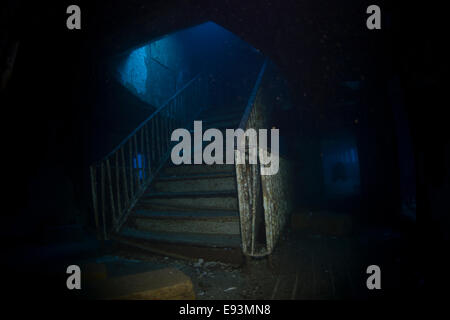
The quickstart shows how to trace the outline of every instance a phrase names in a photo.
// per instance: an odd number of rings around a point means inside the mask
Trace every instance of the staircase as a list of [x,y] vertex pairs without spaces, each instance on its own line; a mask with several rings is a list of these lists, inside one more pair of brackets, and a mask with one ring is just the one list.
[[[107,155],[89,166],[92,196],[92,209],[99,240],[113,239],[127,245],[178,258],[225,260],[244,256],[261,257],[271,254],[282,233],[291,209],[291,166],[287,159],[281,159],[279,174],[268,176],[262,175],[259,163],[255,164],[173,165],[170,159],[173,143],[169,140],[174,129],[190,127],[195,120],[202,120],[202,129],[216,128],[221,130],[238,128],[242,130],[268,128],[270,115],[278,97],[282,82],[275,67],[266,59],[257,77],[246,106],[208,109],[208,76],[201,74],[196,76],[177,92],[144,121]],[[204,147],[211,142],[204,142]]]
[[[241,243],[240,226],[235,170],[235,166],[231,164],[198,165],[190,164],[173,165],[169,157],[167,162],[144,192],[137,202],[124,225],[112,238],[124,244],[168,255],[185,256],[187,247],[208,248],[240,248]],[[216,128],[223,131],[228,128],[237,128],[243,112],[242,108],[204,110],[196,120],[203,120],[203,130],[210,128]]]

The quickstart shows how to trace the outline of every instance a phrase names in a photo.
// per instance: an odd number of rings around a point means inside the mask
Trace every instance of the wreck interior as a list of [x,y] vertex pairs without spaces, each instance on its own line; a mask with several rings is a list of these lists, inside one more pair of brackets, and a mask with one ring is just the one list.
[[[365,28],[365,2],[349,1],[344,4],[309,1],[262,2],[230,1],[223,2],[137,1],[122,2],[81,2],[83,28],[77,32],[64,28],[65,3],[43,6],[6,2],[1,58],[6,60],[8,49],[15,43],[19,43],[13,71],[1,98],[6,118],[19,123],[14,130],[4,134],[9,154],[7,167],[15,173],[7,182],[12,210],[3,211],[2,245],[7,286],[20,293],[30,282],[53,297],[87,297],[105,294],[96,284],[89,294],[64,290],[67,264],[80,264],[89,276],[84,284],[103,283],[106,288],[117,279],[147,274],[147,279],[166,277],[165,269],[181,272],[172,278],[190,282],[188,291],[163,298],[200,299],[349,299],[413,297],[427,289],[439,275],[427,272],[448,242],[449,151],[445,132],[446,120],[441,115],[444,78],[448,69],[445,50],[435,47],[439,18],[412,34],[408,28],[405,10],[416,10],[384,4],[386,28],[372,33]],[[193,131],[193,120],[202,120],[204,128],[279,129],[280,168],[277,175],[260,175],[260,165],[217,164],[175,165],[170,161],[171,131],[180,127]],[[367,266],[379,265],[383,273],[383,291],[367,291]]]

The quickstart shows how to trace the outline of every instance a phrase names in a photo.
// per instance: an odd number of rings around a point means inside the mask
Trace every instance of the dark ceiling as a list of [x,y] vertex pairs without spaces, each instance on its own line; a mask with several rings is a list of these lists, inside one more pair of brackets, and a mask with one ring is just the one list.
[[99,6],[94,10],[102,13],[101,24],[95,14],[87,23],[95,25],[98,36],[102,41],[102,51],[105,55],[123,51],[155,37],[206,21],[211,20],[226,28],[259,49],[273,60],[283,71],[292,84],[293,94],[302,99],[303,108],[324,104],[326,99],[331,99],[336,85],[345,80],[364,80],[376,70],[381,73],[380,67],[386,58],[386,30],[370,31],[365,27],[367,3],[359,1],[350,1],[330,3],[330,1],[180,1],[176,3],[169,1],[143,1],[111,2],[111,6]]
[[331,1],[327,0],[281,0],[277,1],[231,0],[220,1],[190,0],[167,0],[91,1],[76,1],[82,9],[82,30],[76,34],[65,29],[65,8],[73,2],[65,1],[39,3],[18,1],[8,3],[9,7],[2,18],[4,25],[11,25],[14,33],[16,28],[24,35],[32,37],[50,37],[55,33],[81,44],[81,54],[88,58],[104,58],[124,51],[162,35],[210,20],[226,28],[259,49],[276,63],[290,81],[292,93],[305,111],[320,108],[335,102],[338,89],[342,81],[371,80],[388,77],[393,73],[414,73],[414,70],[427,69],[427,60],[432,59],[431,55],[446,56],[434,47],[434,40],[440,40],[439,25],[444,23],[444,11],[431,5],[423,6],[404,5],[404,1],[395,1],[395,5],[384,1],[376,1],[382,10],[382,30],[370,30],[366,28],[367,6],[374,3],[364,0]]
[[433,15],[439,15],[439,9],[431,6],[424,8],[404,4],[400,1],[395,1],[395,5],[380,1],[376,2],[382,9],[382,30],[369,31],[366,27],[366,9],[372,2],[359,0],[339,1],[313,0],[251,1],[234,0],[222,1],[119,1],[115,0],[94,4],[87,14],[87,26],[92,34],[92,45],[97,47],[102,57],[126,50],[150,39],[206,21],[211,20],[226,28],[259,49],[278,65],[289,80],[292,94],[300,108],[326,113],[323,109],[336,102],[342,82],[350,80],[377,81],[388,78],[395,74],[410,76],[416,67],[425,69],[426,60],[431,58],[429,50],[435,54],[442,54],[433,49],[433,41],[439,39],[439,34],[430,35],[430,31],[439,31],[438,25],[443,22]]

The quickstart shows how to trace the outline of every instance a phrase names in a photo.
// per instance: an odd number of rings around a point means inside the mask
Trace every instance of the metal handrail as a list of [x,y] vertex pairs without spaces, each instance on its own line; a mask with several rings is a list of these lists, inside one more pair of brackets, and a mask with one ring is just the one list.
[[169,105],[172,100],[173,100],[193,82],[201,76],[201,74],[198,74],[181,88],[162,105],[156,110],[146,119],[137,127],[126,137],[110,152],[104,157],[97,162],[99,162],[105,160],[110,156],[120,149],[122,145],[123,145],[134,135],[148,122],[154,118],[159,113]]
[[187,83],[146,119],[109,153],[100,160],[93,163],[90,167],[90,171],[93,207],[95,222],[100,238],[107,240],[110,232],[118,232],[124,223],[134,207],[154,178],[165,164],[171,152],[171,134],[174,129],[184,126],[192,121],[206,106],[207,80],[199,74]]

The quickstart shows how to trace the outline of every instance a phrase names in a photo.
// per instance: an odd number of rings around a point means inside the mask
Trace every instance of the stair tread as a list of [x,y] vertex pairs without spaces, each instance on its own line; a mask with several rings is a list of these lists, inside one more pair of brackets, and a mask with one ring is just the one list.
[[[218,261],[238,267],[243,264],[243,255],[239,247],[225,248],[218,248],[202,246],[190,246],[187,248],[183,245],[168,243],[161,243],[151,242],[143,243],[138,239],[131,239],[113,235],[113,239],[124,245],[142,250],[148,251],[154,254],[171,257],[178,259],[185,259],[191,261],[197,262],[199,258],[203,258],[207,257],[211,261]],[[224,250],[226,250],[226,254],[224,254]]]
[[196,121],[200,121],[201,120],[203,124],[217,123],[222,122],[239,122],[241,118],[239,115],[239,117],[235,116],[230,116],[228,117],[207,117],[201,118],[198,120]]
[[133,217],[154,219],[152,218],[161,219],[189,219],[193,218],[206,219],[225,218],[232,217],[238,218],[239,216],[237,211],[175,211],[154,211],[138,209],[133,213]]
[[213,197],[217,196],[236,195],[236,190],[227,190],[223,191],[207,191],[185,192],[148,192],[144,193],[144,198],[163,198],[186,197]]
[[202,123],[203,127],[207,127],[212,125],[210,124],[219,123],[238,123],[241,119],[241,117],[222,117],[224,118],[218,117],[211,118],[207,117],[203,117],[205,118],[200,118],[197,120],[195,121],[202,121]]
[[221,108],[217,108],[207,109],[203,111],[202,112],[200,115],[209,116],[218,116],[230,114],[241,114],[241,116],[245,109],[245,107],[239,106],[241,107]]
[[216,118],[206,118],[202,119],[203,124],[220,123],[226,122],[229,123],[233,123],[238,122],[240,121],[240,117],[224,117],[222,118],[218,117]]
[[205,120],[202,121],[202,129],[205,130],[209,128],[226,128],[228,125],[230,129],[236,127],[236,124],[239,124],[239,119],[234,119],[214,120],[213,121]]
[[196,245],[201,246],[224,247],[239,247],[241,242],[239,235],[206,234],[186,233],[174,233],[152,232],[141,231],[125,227],[120,231],[119,235],[128,238],[132,238],[150,241],[169,243],[174,243]]
[[218,170],[230,170],[230,171],[234,169],[234,164],[225,164],[227,163],[219,164],[213,164],[209,165],[204,163],[200,164],[185,164],[183,163],[178,165],[173,163],[174,162],[169,161],[165,168],[184,167],[203,166],[217,169]]
[[[235,177],[234,165],[220,164],[211,165],[210,168],[197,168],[208,165],[202,164],[195,167],[191,165],[175,165],[169,161],[166,166],[167,172],[162,171],[155,180],[154,188],[147,189],[139,201],[130,218],[136,219],[134,227],[126,225],[112,237],[119,241],[132,241],[157,244],[184,245],[203,247],[228,248],[239,248],[241,244],[241,238],[239,232],[224,232],[222,221],[228,225],[234,226],[239,223],[239,215],[235,198],[237,194],[237,190],[224,190],[212,191],[216,188],[193,188],[199,183],[203,185],[206,179],[227,178]],[[199,117],[203,122],[203,131],[210,128],[224,129],[229,128],[237,128],[244,108],[215,109],[202,113]],[[193,221],[197,223],[220,224],[220,233],[213,233],[210,225],[205,230],[206,234],[199,232],[201,228],[192,226]],[[179,183],[174,186],[163,182],[191,180],[199,180],[204,179],[200,181],[186,181],[186,185],[192,185],[191,189],[183,188],[175,188]],[[228,183],[231,179],[224,179],[224,184],[219,180],[212,181],[213,185],[220,184],[222,189],[228,189],[233,187]],[[177,225],[176,229],[171,225],[166,225],[172,220]],[[174,191],[154,191],[161,190],[179,190],[182,192]],[[206,191],[192,191],[197,189]],[[151,225],[150,230],[146,224]],[[181,228],[177,227],[181,223]],[[172,168],[183,167],[179,169]]]
[[234,177],[235,173],[231,171],[227,171],[229,172],[216,172],[212,173],[196,174],[174,175],[160,175],[156,180],[157,182],[162,181],[171,181],[184,180],[205,179],[217,178]]
[[[239,122],[227,123],[225,123],[221,122],[220,125],[215,125],[203,126],[202,129],[203,132],[209,129],[217,129],[222,132],[223,135],[227,134],[225,130],[230,129],[235,130],[238,128]],[[195,133],[194,129],[190,129],[189,132],[191,134]],[[202,141],[207,144],[211,142],[209,141]]]
[[239,109],[232,109],[232,110],[216,112],[217,111],[202,112],[199,116],[199,117],[203,116],[206,118],[232,117],[241,117],[243,113],[243,110]]

